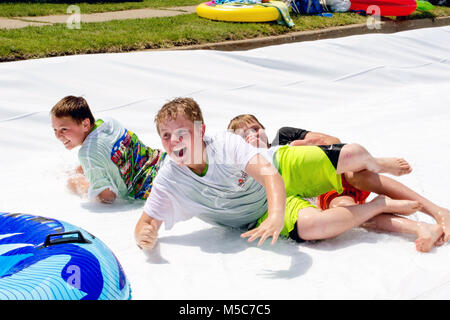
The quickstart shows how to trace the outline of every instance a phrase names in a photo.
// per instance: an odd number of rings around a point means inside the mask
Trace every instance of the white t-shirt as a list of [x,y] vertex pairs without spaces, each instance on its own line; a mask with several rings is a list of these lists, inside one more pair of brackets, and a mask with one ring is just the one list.
[[274,165],[274,157],[277,151],[283,145],[278,145],[276,146],[275,146],[268,148],[261,152],[261,155],[269,162],[273,165]]
[[90,183],[88,192],[88,196],[92,199],[96,197],[103,191],[109,188],[111,190],[120,197],[126,197],[127,192],[127,188],[116,165],[111,160],[110,155],[114,145],[124,134],[125,129],[120,123],[113,119],[105,118],[103,123],[88,135],[78,153],[78,157],[83,169],[85,175]]
[[187,167],[178,165],[171,159],[167,159],[155,179],[152,191],[146,202],[144,210],[149,216],[164,222],[166,229],[170,229],[176,222],[186,220],[195,216],[210,223],[240,228],[245,227],[259,219],[267,210],[266,189],[252,178],[244,171],[250,159],[258,153],[262,153],[266,149],[258,149],[245,142],[240,136],[228,132],[224,132],[211,137],[204,137],[208,162],[208,170],[203,177],[198,176]]

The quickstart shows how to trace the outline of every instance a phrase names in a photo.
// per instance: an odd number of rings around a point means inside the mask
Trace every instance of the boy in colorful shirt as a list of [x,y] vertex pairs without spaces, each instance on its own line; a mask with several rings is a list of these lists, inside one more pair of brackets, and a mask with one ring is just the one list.
[[117,121],[113,119],[95,120],[85,99],[81,97],[67,96],[57,103],[51,110],[52,124],[56,137],[70,150],[80,145],[78,156],[81,165],[80,176],[70,179],[69,184],[73,190],[79,193],[87,193],[89,198],[94,199],[96,198],[105,203],[111,203],[117,198],[147,199],[151,191],[153,181],[164,159],[166,154],[157,149],[153,149],[145,146],[134,133],[126,129]]
[[[418,251],[426,252],[431,250],[432,246],[442,244],[442,239],[437,240],[446,226],[446,221],[448,214],[448,210],[441,208],[402,184],[388,177],[367,171],[362,174],[363,179],[357,179],[351,174],[342,176],[343,193],[332,190],[318,196],[318,205],[321,210],[341,206],[350,206],[364,203],[371,192],[359,189],[369,190],[379,194],[383,194],[393,198],[415,200],[421,202],[423,212],[431,216],[440,222],[441,226],[415,221],[387,213],[378,215],[362,225],[363,227],[392,232],[417,235],[416,246]],[[254,115],[248,114],[243,114],[233,118],[228,125],[228,130],[242,136],[250,144],[264,148],[272,148],[276,149],[278,145],[304,146],[312,145],[341,144],[339,139],[322,133],[312,132],[302,129],[287,127],[279,129],[275,138],[272,143],[268,145],[268,138],[264,127]],[[340,231],[344,232],[354,226],[349,222],[348,229],[344,228]],[[292,238],[301,242],[294,231]],[[318,235],[319,240],[327,237]],[[323,223],[328,222],[323,219]]]
[[[373,158],[359,145],[346,145],[340,150],[330,152],[331,158],[337,158],[333,164],[328,155],[315,145],[307,150],[299,147],[288,147],[277,154],[281,175],[271,163],[262,154],[266,149],[254,148],[239,136],[228,132],[220,133],[212,137],[205,136],[205,127],[199,106],[192,98],[178,98],[164,105],[158,113],[155,120],[163,146],[169,157],[155,179],[152,192],[146,202],[143,213],[135,228],[136,244],[143,249],[151,249],[156,245],[158,231],[162,223],[169,229],[177,222],[189,219],[195,216],[208,222],[232,227],[252,229],[240,235],[251,241],[260,238],[258,245],[262,244],[268,237],[272,237],[272,244],[276,241],[280,233],[287,236],[293,229],[299,212],[312,215],[318,212],[316,208],[296,194],[300,187],[312,196],[334,189],[342,189],[341,173],[350,172],[368,169],[400,175],[409,172],[410,168],[404,160],[393,158]],[[411,214],[420,208],[418,201],[395,200],[380,195],[369,203],[350,207],[333,208],[323,211],[322,215],[332,216],[339,212],[355,218],[359,224],[383,212],[394,212],[402,214]],[[327,225],[311,225],[307,224],[298,231],[298,235],[308,237],[319,228],[327,228]],[[298,179],[298,172],[305,172],[303,179]]]

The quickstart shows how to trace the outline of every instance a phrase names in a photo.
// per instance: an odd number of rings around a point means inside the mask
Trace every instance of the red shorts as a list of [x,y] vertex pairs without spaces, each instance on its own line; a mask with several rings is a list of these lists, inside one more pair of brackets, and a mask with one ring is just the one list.
[[365,203],[366,199],[370,194],[370,192],[358,189],[349,184],[346,179],[344,175],[342,175],[342,181],[343,191],[340,195],[337,191],[333,190],[319,196],[317,200],[319,208],[323,210],[328,209],[331,201],[337,197],[342,196],[348,196],[352,197],[357,204],[361,204]]

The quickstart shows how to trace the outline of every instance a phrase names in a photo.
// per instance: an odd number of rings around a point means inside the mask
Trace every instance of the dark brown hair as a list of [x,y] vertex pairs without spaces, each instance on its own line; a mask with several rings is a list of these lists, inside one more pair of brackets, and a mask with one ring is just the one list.
[[79,124],[85,119],[88,118],[91,124],[95,124],[95,119],[91,111],[87,102],[84,98],[80,97],[71,96],[67,96],[62,99],[51,109],[50,113],[56,117],[59,118],[65,117],[69,117]]

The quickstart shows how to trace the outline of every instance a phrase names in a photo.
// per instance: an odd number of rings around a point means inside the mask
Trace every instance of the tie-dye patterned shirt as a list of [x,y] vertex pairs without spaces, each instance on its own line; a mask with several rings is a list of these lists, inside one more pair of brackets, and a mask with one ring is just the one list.
[[103,190],[110,189],[120,198],[146,199],[151,191],[153,180],[164,160],[166,153],[158,149],[153,149],[146,146],[139,140],[136,134],[125,128],[117,121],[113,119],[105,119],[105,121],[100,119],[96,121],[96,125],[93,130],[86,138],[78,153],[79,160],[84,171],[84,173],[90,184],[88,194],[89,198],[96,198]]

